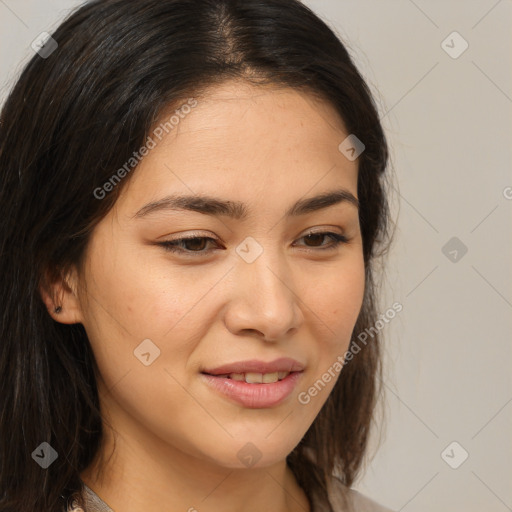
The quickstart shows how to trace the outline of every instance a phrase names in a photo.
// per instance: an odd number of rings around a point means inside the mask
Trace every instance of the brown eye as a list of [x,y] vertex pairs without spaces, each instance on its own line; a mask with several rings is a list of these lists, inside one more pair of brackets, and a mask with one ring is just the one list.
[[[346,237],[338,233],[330,232],[318,232],[314,233],[311,233],[302,237],[306,243],[302,245],[312,248],[317,248],[320,250],[324,250],[335,249],[341,244],[346,243],[350,240]],[[322,242],[326,237],[332,240],[331,244],[323,244]]]
[[204,250],[207,244],[206,243],[206,238],[204,237],[201,238],[199,237],[195,238],[183,239],[183,247],[188,250],[195,251],[199,251]]
[[164,242],[158,244],[168,251],[186,254],[195,255],[207,254],[212,250],[207,248],[209,242],[216,242],[216,240],[210,237],[187,237]]
[[308,241],[313,243],[311,244],[307,244],[307,245],[315,247],[323,245],[321,243],[324,238],[326,237],[326,233],[315,233],[313,234],[309,234],[304,237],[305,241]]

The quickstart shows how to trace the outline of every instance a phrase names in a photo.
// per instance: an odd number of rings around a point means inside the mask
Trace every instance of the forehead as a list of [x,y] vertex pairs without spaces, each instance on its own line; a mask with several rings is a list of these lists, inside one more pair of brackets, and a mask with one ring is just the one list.
[[[209,89],[196,99],[194,108],[180,108],[180,103],[165,111],[152,130],[154,144],[142,159],[119,198],[121,205],[133,210],[143,201],[153,200],[166,193],[198,194],[222,191],[224,196],[231,196],[241,200],[250,196],[286,202],[285,197],[306,194],[310,188],[315,193],[331,186],[345,186],[356,196],[357,182],[357,161],[350,161],[341,153],[338,147],[348,134],[338,113],[330,104],[304,92],[292,89],[250,85],[244,82],[228,82]],[[188,104],[186,98],[181,105]],[[166,128],[162,136],[162,127]]]

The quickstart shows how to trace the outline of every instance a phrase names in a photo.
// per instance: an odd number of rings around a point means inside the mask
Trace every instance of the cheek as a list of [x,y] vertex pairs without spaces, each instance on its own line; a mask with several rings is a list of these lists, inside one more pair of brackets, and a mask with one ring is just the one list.
[[[312,320],[319,328],[313,333],[314,347],[314,355],[311,359],[316,362],[310,369],[302,392],[298,397],[299,403],[305,405],[305,410],[310,416],[312,422],[329,396],[343,370],[343,358],[349,346],[354,327],[361,309],[364,297],[365,281],[364,261],[354,257],[350,264],[340,265],[336,272],[332,271],[325,275],[321,275],[314,290],[308,297],[308,303],[312,304]],[[322,321],[313,320],[315,316]]]
[[[89,291],[86,330],[103,379],[108,388],[122,381],[123,385],[119,392],[127,391],[126,401],[137,398],[146,404],[149,396],[156,396],[158,389],[152,390],[152,386],[162,385],[161,379],[167,381],[166,386],[174,389],[172,395],[179,396],[180,386],[163,371],[168,367],[181,383],[186,376],[187,362],[199,343],[207,334],[216,311],[209,291],[222,281],[225,269],[212,267],[209,271],[195,272],[190,266],[186,272],[179,272],[158,255],[150,263],[146,252],[132,248],[121,250],[109,258],[97,248],[97,254],[104,254],[104,258],[92,260],[89,269]],[[138,391],[147,388],[148,395],[139,397]],[[152,361],[148,367],[144,366],[144,359]]]
[[[114,329],[120,331],[120,336],[115,337],[119,343],[130,346],[138,340],[138,344],[146,338],[161,339],[172,331],[191,327],[195,320],[194,308],[201,300],[207,290],[215,285],[217,279],[217,271],[197,276],[189,270],[181,272],[166,261],[165,256],[158,253],[158,248],[150,252],[147,248],[123,247],[120,243],[120,248],[114,256],[91,262],[90,273],[93,286],[90,294],[94,300],[89,301],[90,311],[94,316],[92,323],[103,324],[101,331],[108,332]],[[148,252],[154,257],[148,259]]]
[[312,308],[324,322],[332,342],[338,346],[343,342],[347,345],[362,306],[365,287],[365,278],[364,261],[354,258],[349,262],[341,266],[338,270],[327,273],[319,283],[313,296],[309,298]]
[[169,422],[169,411],[197,410],[197,424],[204,423],[205,419],[201,414],[201,410],[188,392],[187,363],[209,323],[205,305],[207,301],[201,301],[207,287],[212,287],[219,278],[215,275],[193,280],[171,270],[170,266],[145,263],[132,251],[121,251],[110,260],[91,261],[90,273],[91,279],[86,330],[97,362],[102,382],[99,387],[105,407],[116,418],[123,418],[126,411],[142,424],[147,423],[152,430],[164,436],[176,435],[187,428],[186,414]]

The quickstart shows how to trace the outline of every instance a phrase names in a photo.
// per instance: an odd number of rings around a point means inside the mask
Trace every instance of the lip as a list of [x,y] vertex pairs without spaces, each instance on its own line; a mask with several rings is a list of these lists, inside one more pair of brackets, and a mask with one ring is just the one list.
[[[302,371],[296,371],[291,373],[283,379],[274,383],[262,383],[250,384],[243,381],[238,381],[223,377],[211,375],[204,373],[199,374],[203,381],[213,389],[237,403],[247,408],[257,409],[258,408],[268,408],[276,406],[282,402],[292,393],[303,373]],[[229,371],[228,373],[238,373]],[[269,373],[267,372],[258,372],[261,373]]]
[[202,374],[207,374],[215,376],[233,373],[246,373],[250,372],[255,373],[273,373],[281,371],[292,372],[302,372],[305,366],[293,359],[285,357],[269,362],[266,362],[258,360],[249,360],[236,362],[227,364],[211,369],[206,369],[202,370]]

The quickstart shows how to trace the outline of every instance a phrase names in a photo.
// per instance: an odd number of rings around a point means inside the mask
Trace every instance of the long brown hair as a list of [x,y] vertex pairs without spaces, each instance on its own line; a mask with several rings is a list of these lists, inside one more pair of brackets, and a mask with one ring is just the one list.
[[[92,230],[111,208],[130,176],[125,177],[101,201],[93,194],[143,145],[162,112],[216,83],[235,78],[304,90],[331,103],[337,109],[349,133],[355,134],[366,146],[359,158],[358,191],[366,280],[364,302],[354,330],[354,336],[377,321],[373,263],[386,246],[390,215],[384,185],[389,150],[372,95],[341,41],[323,21],[297,0],[95,0],[80,7],[56,29],[45,51],[34,55],[20,75],[2,109],[0,129],[0,271],[2,283],[0,337],[0,512],[61,511],[68,496],[82,490],[81,473],[91,462],[100,445],[102,426],[95,376],[99,372],[83,325],[65,325],[52,320],[41,298],[38,288],[74,266],[80,268]],[[309,497],[314,495],[327,506],[327,486],[334,470],[346,485],[351,486],[363,462],[376,401],[380,391],[380,342],[378,333],[344,369],[316,420],[286,460]],[[58,453],[58,458],[45,470],[32,460],[33,451],[45,441]]]

